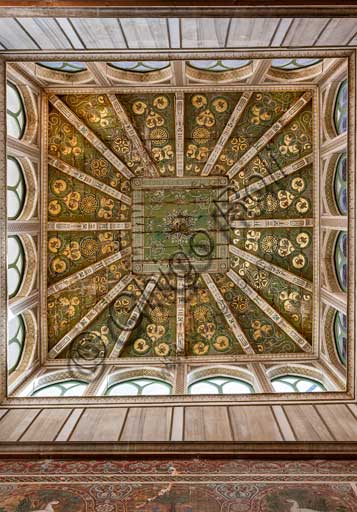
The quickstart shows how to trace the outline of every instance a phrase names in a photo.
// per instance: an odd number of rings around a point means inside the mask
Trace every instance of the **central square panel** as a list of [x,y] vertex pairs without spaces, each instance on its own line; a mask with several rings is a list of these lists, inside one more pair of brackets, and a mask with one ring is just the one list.
[[164,272],[168,270],[171,264],[177,257],[186,259],[195,270],[210,273],[224,272],[228,270],[228,228],[224,214],[228,205],[228,180],[224,177],[195,177],[191,178],[136,178],[132,180],[133,196],[133,268],[134,272],[151,274],[160,271]]

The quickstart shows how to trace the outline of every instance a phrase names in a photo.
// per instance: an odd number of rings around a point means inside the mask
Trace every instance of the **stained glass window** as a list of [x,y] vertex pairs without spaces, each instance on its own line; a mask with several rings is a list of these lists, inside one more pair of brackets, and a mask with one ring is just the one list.
[[334,333],[336,349],[340,360],[343,365],[346,365],[347,353],[347,319],[346,315],[341,312],[337,311],[335,315],[334,324]]
[[283,59],[273,59],[272,63],[272,67],[287,70],[293,70],[308,67],[318,63],[322,59],[314,58],[290,58],[286,59],[282,58]]
[[143,73],[147,72],[160,70],[169,67],[169,61],[118,61],[116,62],[112,62],[110,63],[112,66],[125,71],[130,71]]
[[8,324],[8,369],[10,373],[15,370],[20,360],[23,351],[26,333],[24,320],[20,314],[10,320]]
[[7,84],[7,134],[15,138],[20,139],[24,133],[26,121],[24,105],[20,94],[16,86],[9,82]]
[[342,215],[347,215],[347,159],[346,154],[342,154],[338,160],[336,166],[334,185],[334,189],[336,202],[339,210]]
[[24,204],[26,191],[26,187],[23,173],[21,167],[19,163],[15,158],[9,157],[7,160],[7,200],[8,218],[11,220],[17,219],[22,210]]
[[304,393],[324,391],[326,390],[324,386],[319,382],[313,379],[307,377],[303,377],[290,375],[285,375],[273,379],[272,384],[275,391],[281,393],[291,392],[300,393]]
[[74,380],[65,380],[44,386],[34,391],[30,396],[43,397],[54,397],[71,396],[73,397],[82,396],[88,384],[86,382]]
[[78,62],[55,62],[51,61],[53,62],[39,62],[38,64],[44,67],[58,71],[62,71],[71,73],[75,73],[86,69],[86,65],[84,63]]
[[245,66],[251,62],[250,60],[193,60],[189,61],[189,65],[195,68],[204,70],[217,72],[235,70],[233,69],[238,69]]
[[189,386],[189,394],[238,394],[253,393],[254,391],[252,386],[248,383],[242,380],[230,377],[213,377],[209,378],[206,378],[195,382]]
[[121,382],[114,384],[108,388],[105,394],[109,396],[125,396],[148,395],[170,395],[172,391],[172,386],[168,383],[157,379],[141,378],[137,379],[132,379]]
[[335,269],[338,281],[342,291],[347,292],[347,242],[348,238],[347,237],[347,233],[343,231],[344,232],[340,232],[336,241],[335,250]]
[[25,258],[23,246],[19,237],[15,235],[8,237],[8,271],[7,275],[8,281],[8,294],[10,298],[14,297],[18,291],[21,285],[23,279],[25,267]]
[[334,112],[334,121],[336,130],[339,135],[347,130],[347,113],[348,95],[348,91],[347,80],[342,82],[337,94]]

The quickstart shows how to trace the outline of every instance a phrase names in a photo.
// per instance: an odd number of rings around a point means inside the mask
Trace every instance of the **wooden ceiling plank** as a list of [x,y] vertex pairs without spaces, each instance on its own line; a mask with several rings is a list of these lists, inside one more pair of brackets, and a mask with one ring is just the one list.
[[234,255],[247,261],[255,265],[259,268],[263,269],[283,279],[288,282],[312,292],[313,288],[313,283],[296,275],[269,262],[230,244],[230,252]]
[[208,273],[203,273],[202,276],[208,288],[222,313],[229,327],[232,331],[243,351],[247,354],[254,354],[254,351],[251,346],[248,340],[242,330],[237,321],[231,312],[227,304],[215,283],[212,278]]
[[151,295],[155,288],[159,278],[159,274],[154,274],[146,285],[144,290],[137,303],[131,313],[129,318],[127,322],[127,328],[120,333],[112,351],[109,357],[111,359],[119,357],[122,350],[131,333],[135,327],[140,316]]
[[227,275],[246,295],[283,331],[305,352],[312,352],[312,347],[304,337],[293,327],[261,296],[244,280],[231,268],[227,273]]
[[139,153],[143,163],[151,176],[156,177],[159,175],[158,169],[145,148],[144,145],[137,132],[130,120],[126,112],[118,98],[115,94],[108,94],[107,96],[118,118],[123,125],[125,131],[127,135],[133,146]]
[[261,151],[261,150],[276,134],[280,132],[285,125],[295,117],[298,113],[312,98],[312,91],[309,90],[304,93],[267,131],[263,134],[261,138],[256,141],[231,168],[227,173],[227,176],[231,179]]
[[125,194],[102,182],[84,172],[79,170],[63,161],[48,154],[48,164],[52,166],[58,170],[82,182],[91,187],[96,189],[109,196],[115,199],[128,205],[131,205],[131,198]]
[[130,255],[131,251],[131,247],[127,247],[121,251],[119,251],[82,269],[59,281],[48,288],[47,292],[47,296],[50,296],[54,294],[67,288],[73,284],[97,272],[102,269],[107,267],[112,264]]
[[78,117],[58,96],[51,94],[48,98],[53,105],[87,140],[126,178],[129,179],[134,177],[134,175],[122,161],[98,138],[93,131],[88,128]]
[[58,341],[54,347],[49,351],[48,356],[52,360],[77,337],[83,330],[87,326],[110,304],[133,279],[133,274],[129,273],[122,278],[104,297],[100,299],[97,303],[86,315],[82,317],[68,333]]

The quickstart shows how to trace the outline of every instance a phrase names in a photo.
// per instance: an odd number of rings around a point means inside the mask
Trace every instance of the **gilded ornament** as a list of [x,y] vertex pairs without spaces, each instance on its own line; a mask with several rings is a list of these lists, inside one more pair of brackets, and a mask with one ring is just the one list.
[[154,128],[150,133],[150,139],[155,146],[161,146],[166,145],[169,137],[168,131],[164,128],[160,127],[162,128]]
[[107,220],[112,218],[114,205],[114,201],[110,198],[102,198],[100,202],[100,208],[98,212],[98,216],[99,218],[103,218]]
[[80,203],[80,207],[81,211],[87,214],[91,214],[95,212],[98,206],[98,202],[95,195],[91,194],[86,194],[82,199]]
[[169,354],[170,350],[170,348],[168,344],[166,343],[162,343],[162,342],[155,346],[154,347],[154,351],[156,355],[161,356],[166,356]]
[[226,351],[229,348],[230,344],[229,339],[224,335],[218,335],[213,343],[213,347],[215,348],[215,350],[222,352]]
[[135,101],[132,106],[132,111],[133,109],[134,114],[139,115],[143,115],[147,108],[147,104],[145,102],[141,101]]
[[204,110],[204,111],[197,115],[196,119],[196,123],[200,126],[204,126],[208,128],[209,128],[213,127],[215,123],[215,119],[213,113],[208,109]]
[[108,164],[106,160],[102,158],[98,158],[100,159],[93,159],[91,162],[91,169],[93,173],[94,176],[99,177],[105,177],[108,173]]
[[309,244],[310,239],[309,234],[305,232],[302,232],[297,235],[296,240],[300,248],[306,248]]
[[51,263],[51,266],[54,273],[60,274],[66,271],[67,267],[67,265],[64,259],[57,257],[56,258],[55,257]]
[[65,180],[61,179],[57,179],[52,182],[51,187],[54,193],[54,194],[59,195],[63,194],[66,190],[67,188],[67,184]]
[[300,269],[304,267],[306,263],[306,259],[304,255],[302,254],[298,254],[297,256],[293,257],[292,263],[295,268]]
[[165,122],[163,117],[159,114],[151,110],[147,116],[145,121],[148,128],[151,128],[163,126]]
[[51,237],[48,241],[48,247],[49,251],[53,253],[57,253],[61,246],[61,240],[57,237]]
[[192,105],[196,108],[200,108],[206,106],[208,102],[207,97],[201,94],[195,94],[191,99],[191,101]]
[[164,336],[164,335],[166,331],[165,327],[162,325],[152,324],[148,324],[146,328],[146,332],[149,337],[152,341],[156,341]]
[[51,200],[49,203],[48,208],[49,214],[53,216],[59,215],[61,212],[62,208],[58,200]]
[[91,238],[85,238],[85,239],[81,241],[80,248],[83,255],[83,256],[88,257],[94,256],[98,251],[99,247],[98,243],[95,239]]
[[227,110],[228,106],[228,102],[223,98],[215,98],[217,99],[213,100],[212,104],[217,113],[223,113]]
[[259,125],[262,121],[266,121],[270,120],[271,116],[271,114],[267,111],[263,111],[262,107],[258,107],[258,105],[254,105],[251,109],[251,113],[253,114],[250,120],[252,124]]
[[273,235],[267,235],[262,238],[261,245],[262,250],[267,253],[272,253],[276,251],[278,246],[278,242],[277,238]]
[[283,238],[279,240],[279,243],[278,254],[283,257],[289,256],[295,249],[293,245],[289,239],[287,238]]
[[156,108],[160,110],[164,110],[168,107],[169,101],[166,96],[161,95],[156,97],[155,97],[153,101],[153,106]]
[[206,355],[209,350],[209,345],[205,343],[201,342],[198,342],[193,345],[193,350],[194,354],[199,355]]
[[129,152],[130,148],[128,139],[121,137],[119,137],[115,139],[113,143],[113,147],[114,151],[115,151],[122,154],[126,154]]
[[241,151],[245,151],[247,148],[248,147],[247,140],[245,137],[241,136],[237,137],[233,137],[230,141],[231,146],[233,151],[236,152]]
[[134,349],[137,353],[142,354],[147,352],[150,348],[150,346],[147,341],[143,338],[138,338],[138,339],[134,341],[133,346]]
[[69,210],[74,211],[78,210],[79,206],[79,203],[81,196],[80,192],[73,191],[68,194],[63,199]]
[[81,258],[80,246],[78,242],[74,240],[73,240],[68,244],[66,245],[63,251],[63,255],[69,259],[73,261],[75,261]]
[[216,329],[215,325],[211,322],[205,322],[207,323],[200,324],[197,329],[198,334],[199,334],[206,339],[209,340],[213,337],[214,334]]
[[303,178],[300,177],[296,177],[292,179],[291,184],[292,189],[295,190],[299,193],[301,193],[305,188],[305,182]]
[[194,127],[192,134],[192,138],[195,144],[207,144],[210,138],[210,133],[208,129],[203,127],[196,127],[195,129]]
[[309,209],[309,203],[307,199],[303,197],[302,197],[300,198],[299,198],[295,205],[296,209],[299,213],[307,213],[307,212]]

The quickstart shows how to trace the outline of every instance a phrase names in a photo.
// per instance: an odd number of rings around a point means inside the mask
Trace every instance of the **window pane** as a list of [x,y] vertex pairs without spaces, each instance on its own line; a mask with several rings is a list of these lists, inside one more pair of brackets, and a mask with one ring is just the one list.
[[85,64],[80,62],[38,62],[38,64],[42,66],[50,69],[54,69],[54,70],[67,72],[74,73],[85,70],[86,68]]
[[10,298],[16,295],[21,285],[23,278],[25,269],[24,250],[21,242],[18,236],[9,236],[8,239],[8,270],[7,275],[8,283],[8,294]]
[[342,291],[347,292],[347,240],[348,240],[346,232],[340,232],[337,239],[335,247],[335,269],[338,281]]
[[11,157],[7,159],[7,197],[8,219],[13,220],[17,218],[20,214],[22,210],[25,201],[26,187],[24,178],[22,170],[17,160]]
[[298,69],[311,66],[321,61],[321,59],[311,58],[309,59],[273,59],[272,63],[272,67],[273,67],[286,70],[291,70]]
[[210,377],[212,378],[203,379],[194,383],[189,386],[189,394],[234,394],[251,393],[253,392],[253,388],[250,384],[239,379],[234,378],[230,377]]
[[110,63],[112,66],[122,70],[129,71],[140,72],[142,73],[159,70],[169,67],[169,61],[118,61],[116,62],[112,62]]
[[334,185],[334,189],[336,202],[339,210],[342,215],[347,215],[347,161],[346,154],[342,154],[338,160],[336,166]]
[[343,365],[346,365],[347,357],[347,316],[340,312],[336,312],[334,322],[334,333],[336,350],[340,360]]
[[326,391],[325,387],[320,383],[313,379],[305,377],[293,376],[286,375],[272,379],[272,385],[275,391],[280,393],[293,392],[313,392]]
[[21,358],[24,346],[26,333],[25,330],[25,325],[22,316],[18,315],[10,320],[8,324],[8,369],[10,373],[15,370]]
[[341,85],[337,94],[334,113],[334,117],[335,127],[338,134],[344,133],[347,129],[347,110],[348,96],[348,92],[347,79]]
[[68,380],[59,382],[46,386],[34,391],[30,396],[45,397],[73,396],[82,396],[87,386],[87,383],[79,381],[73,380]]
[[7,87],[7,134],[18,139],[22,138],[25,128],[25,111],[22,99],[20,94],[17,88],[12,84],[8,82]]
[[153,379],[131,379],[127,381],[120,382],[109,387],[105,394],[112,396],[123,396],[146,395],[167,395],[171,394],[172,386],[168,383],[159,380]]
[[189,61],[189,65],[195,68],[204,70],[217,72],[235,70],[233,69],[238,69],[245,66],[251,62],[250,60],[193,60]]

